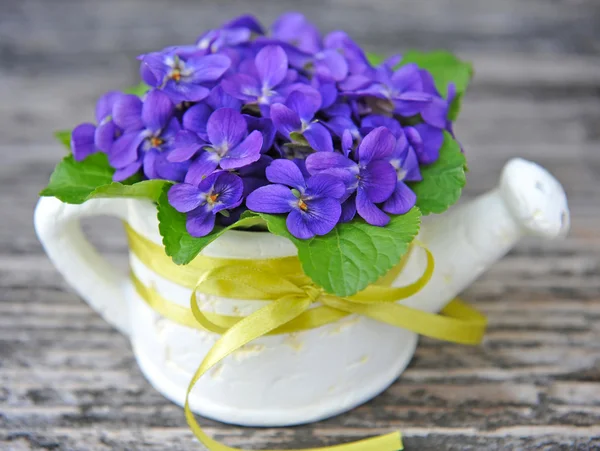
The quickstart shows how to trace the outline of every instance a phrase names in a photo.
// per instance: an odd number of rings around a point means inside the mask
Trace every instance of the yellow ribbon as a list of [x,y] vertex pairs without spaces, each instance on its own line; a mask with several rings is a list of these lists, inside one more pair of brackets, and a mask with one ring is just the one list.
[[[211,451],[245,451],[237,448],[228,447],[214,440],[203,432],[189,406],[189,396],[198,380],[215,365],[233,352],[254,340],[265,335],[288,333],[317,328],[337,321],[351,314],[357,314],[424,335],[448,341],[466,344],[479,344],[486,327],[485,317],[458,299],[451,301],[438,316],[396,303],[415,294],[427,284],[433,273],[434,263],[432,254],[424,247],[428,262],[424,273],[415,283],[402,287],[389,286],[403,267],[405,259],[391,271],[393,279],[389,274],[377,283],[354,295],[342,298],[326,293],[303,274],[298,259],[294,257],[255,260],[233,259],[222,259],[200,256],[186,266],[176,266],[164,252],[163,248],[138,234],[126,225],[127,234],[131,250],[142,263],[165,279],[192,289],[189,309],[165,300],[154,288],[146,286],[132,273],[132,281],[140,297],[162,316],[185,326],[204,329],[221,335],[193,375],[186,394],[185,413],[188,424],[197,438]],[[236,299],[270,301],[265,306],[245,317],[223,315],[200,311],[196,296],[197,291],[210,295]],[[303,451],[396,451],[402,449],[401,434],[396,432],[347,444],[320,448],[303,449]]]

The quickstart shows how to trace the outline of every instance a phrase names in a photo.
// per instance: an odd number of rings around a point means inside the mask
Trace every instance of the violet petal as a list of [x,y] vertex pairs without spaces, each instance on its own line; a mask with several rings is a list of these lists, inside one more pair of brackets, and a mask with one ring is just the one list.
[[333,143],[332,139],[331,134],[327,128],[321,124],[316,122],[312,122],[304,131],[303,135],[308,142],[311,148],[318,152],[333,152]]
[[299,167],[292,161],[284,159],[275,159],[266,169],[266,178],[272,183],[287,185],[303,192],[306,187],[304,177]]
[[104,122],[100,124],[96,128],[94,136],[94,141],[97,148],[105,152],[109,152],[110,151],[115,140],[117,132],[119,131],[114,121],[110,120]]
[[358,214],[369,224],[377,226],[384,226],[388,224],[391,219],[383,212],[371,201],[363,190],[358,190],[356,200],[356,206]]
[[260,50],[256,56],[255,61],[256,67],[263,87],[271,88],[277,86],[286,77],[288,68],[288,59],[286,54],[281,46],[269,45]]
[[307,86],[303,91],[298,90],[291,92],[285,102],[285,105],[292,110],[296,112],[300,119],[305,122],[311,121],[321,106],[322,100],[320,93],[315,89]]
[[226,78],[221,82],[221,86],[226,93],[235,98],[248,102],[256,101],[261,94],[260,86],[257,80],[253,77],[249,75],[241,73],[239,73]]
[[[341,215],[341,206],[338,200],[328,197],[322,198],[307,200],[308,210],[303,214],[303,218],[309,230],[315,235],[324,235],[330,232],[337,224]],[[294,214],[298,210],[293,210],[290,215]]]
[[187,213],[196,208],[204,201],[205,197],[194,184],[183,183],[176,184],[171,187],[168,192],[168,198],[169,202],[178,212]]
[[242,114],[230,108],[220,108],[211,115],[207,123],[207,134],[210,141],[214,146],[227,150],[232,148],[241,142],[247,132],[247,125]]
[[322,174],[317,174],[311,177],[307,180],[307,195],[321,197],[329,197],[339,199],[343,197],[346,191],[344,184],[341,180],[331,175],[320,173]]
[[318,152],[309,155],[306,160],[306,168],[310,174],[315,174],[322,171],[333,168],[343,168],[348,169],[355,168],[357,173],[358,171],[357,164],[348,158],[336,152]]
[[390,156],[394,149],[395,148],[396,140],[390,130],[385,127],[377,127],[364,137],[358,148],[358,157],[361,164],[366,164],[375,159],[381,159]]
[[290,133],[301,130],[302,126],[300,118],[297,113],[286,106],[279,103],[270,106],[270,117],[274,125],[279,132],[283,134],[286,138],[290,139]]
[[405,214],[416,204],[416,195],[403,181],[398,181],[395,190],[388,200],[383,205],[383,210],[388,213],[393,214]]
[[98,151],[95,145],[94,137],[96,129],[96,125],[89,123],[83,123],[74,128],[71,135],[71,145],[73,156],[76,161],[82,161],[88,156]]
[[136,161],[122,168],[116,170],[113,176],[113,181],[118,182],[125,180],[133,175],[138,172],[141,167],[142,163],[141,161]]
[[100,97],[96,104],[95,114],[96,120],[99,124],[105,119],[110,115],[111,117],[113,108],[116,102],[123,94],[117,91],[109,91]]
[[143,163],[143,171],[145,176],[149,179],[154,179],[159,178],[158,174],[156,170],[156,162],[159,155],[159,151],[152,149],[145,152],[142,159]]
[[249,194],[246,200],[246,206],[252,211],[264,213],[272,213],[276,214],[281,213],[286,213],[292,211],[292,205],[298,201],[289,188],[283,185],[277,184],[274,184],[261,187]]
[[290,233],[295,237],[299,239],[309,239],[314,237],[315,233],[309,228],[308,219],[306,214],[301,212],[299,208],[291,211],[286,220],[286,225]]
[[185,69],[191,71],[190,75],[186,77],[187,81],[194,84],[218,80],[227,70],[231,64],[231,60],[226,56],[218,54],[211,54],[211,55],[192,57],[185,62]]
[[144,127],[142,120],[142,106],[143,104],[141,99],[134,95],[122,95],[116,102],[113,109],[113,120],[120,128],[126,131],[133,130],[138,130]]
[[168,95],[161,91],[157,90],[152,90],[147,95],[144,101],[142,109],[142,120],[147,129],[148,129],[155,133],[161,131],[169,122],[173,114],[174,106]]
[[262,134],[258,131],[253,131],[250,135],[234,148],[228,151],[226,155],[221,159],[220,164],[221,168],[226,169],[234,169],[246,166],[260,159],[263,140]]
[[190,130],[201,136],[206,136],[206,129],[208,120],[213,111],[209,106],[203,103],[199,103],[189,108],[183,115],[183,129]]
[[188,160],[194,156],[201,148],[205,143],[193,132],[186,130],[182,130],[176,134],[174,145],[174,149],[168,154],[168,160],[174,162],[180,162]]
[[214,229],[215,219],[215,215],[211,212],[207,211],[202,208],[199,208],[187,214],[186,227],[189,234],[195,237],[202,237],[208,235]]
[[382,160],[374,160],[366,166],[365,170],[361,170],[361,187],[371,201],[377,203],[383,202],[389,198],[394,190],[397,179],[397,175],[395,169],[388,161]]
[[138,131],[134,131],[125,134],[115,141],[108,155],[111,166],[118,168],[122,168],[132,163],[138,159],[138,148],[144,139],[144,135]]
[[197,185],[206,177],[212,173],[217,167],[219,163],[219,159],[217,155],[212,152],[205,151],[193,161],[184,179],[186,183]]

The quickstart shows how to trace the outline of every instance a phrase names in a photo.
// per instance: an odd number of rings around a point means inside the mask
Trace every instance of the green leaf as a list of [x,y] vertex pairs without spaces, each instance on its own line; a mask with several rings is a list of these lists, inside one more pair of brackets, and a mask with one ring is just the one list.
[[424,216],[432,213],[441,213],[445,211],[459,199],[463,188],[466,183],[465,169],[466,159],[458,144],[448,132],[444,132],[444,139],[439,158],[434,164],[420,167],[423,181],[408,183],[417,196],[417,201],[416,205],[421,211]]
[[72,131],[70,130],[59,130],[54,133],[54,138],[58,141],[63,145],[70,151],[71,149],[71,139]]
[[117,182],[113,182],[107,185],[104,185],[97,188],[88,196],[88,199],[93,198],[111,198],[115,197],[136,198],[146,199],[157,202],[165,186],[169,186],[173,183],[165,180],[154,179],[141,181],[131,184],[125,184]]
[[100,186],[112,183],[112,177],[114,170],[109,166],[107,156],[102,153],[97,153],[89,156],[84,160],[80,162],[75,161],[73,155],[69,155],[62,160],[56,167],[50,178],[49,185],[39,194],[43,196],[53,196],[67,203],[79,204],[84,202],[93,191]]
[[454,83],[457,95],[452,103],[449,114],[449,119],[454,121],[458,116],[462,97],[473,75],[472,63],[461,60],[451,53],[444,51],[423,52],[413,51],[408,51],[403,56],[400,65],[404,65],[410,63],[415,63],[421,68],[428,70],[434,78],[435,84],[437,89],[445,99],[447,96],[448,83]]
[[292,142],[296,143],[301,145],[308,146],[309,144],[305,137],[304,137],[302,133],[296,132],[291,132],[290,135]]
[[392,216],[390,223],[385,227],[376,227],[359,220],[340,224],[331,232],[324,236],[317,236],[308,240],[299,240],[292,236],[287,229],[285,216],[279,215],[259,214],[265,220],[271,233],[290,239],[298,249],[298,253],[304,272],[318,285],[324,288],[327,292],[340,296],[348,296],[360,291],[383,276],[398,263],[419,231],[421,214],[416,207],[404,215]]
[[461,93],[465,92],[473,74],[472,63],[461,60],[452,53],[445,51],[421,52],[411,50],[405,53],[401,61],[400,65],[404,65],[410,63],[415,63],[421,68],[428,70],[432,75],[434,79],[436,87],[440,93],[444,96],[446,95],[447,87],[450,82],[455,84],[457,92]]
[[44,196],[53,196],[64,202],[74,204],[80,204],[91,198],[123,197],[136,198],[143,198],[156,201],[162,192],[164,185],[170,183],[163,180],[151,180],[141,181],[139,176],[132,177],[121,183],[112,181],[114,169],[109,166],[106,155],[102,153],[97,153],[89,156],[81,162],[75,161],[73,155],[66,156],[56,167],[50,178],[49,184],[39,195]]
[[128,88],[124,90],[124,93],[128,94],[132,94],[141,97],[151,88],[143,82],[140,82],[140,83],[134,86]]
[[256,215],[248,212],[242,215],[242,218],[232,225],[225,227],[216,226],[214,230],[208,235],[204,237],[194,237],[189,234],[186,228],[186,215],[175,210],[169,203],[167,194],[170,187],[164,187],[162,192],[158,200],[158,210],[159,232],[163,238],[163,242],[167,255],[171,257],[176,264],[186,264],[193,260],[202,250],[206,246],[216,239],[226,231],[233,228],[240,227],[250,227],[258,224]]
[[366,54],[368,62],[373,66],[378,66],[386,59],[384,55],[370,52]]

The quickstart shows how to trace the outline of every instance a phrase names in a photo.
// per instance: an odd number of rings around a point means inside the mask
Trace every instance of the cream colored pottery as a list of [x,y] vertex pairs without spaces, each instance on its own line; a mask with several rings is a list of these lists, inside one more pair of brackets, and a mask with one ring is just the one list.
[[[231,355],[199,381],[190,397],[192,409],[201,415],[224,422],[250,426],[280,426],[311,422],[342,413],[376,396],[398,378],[412,358],[417,342],[417,334],[362,317],[352,316],[336,323],[301,333],[263,337]],[[65,204],[55,198],[40,198],[35,213],[35,229],[49,257],[66,280],[84,300],[111,324],[129,337],[141,370],[154,387],[173,402],[182,405],[191,375],[219,336],[182,326],[161,317],[147,306],[132,288],[126,273],[118,272],[98,254],[82,233],[79,222],[84,217],[110,215],[126,220],[140,235],[160,244],[155,207],[150,202],[128,199],[94,199],[79,205]],[[505,166],[498,187],[474,200],[451,209],[447,213],[426,219],[419,237],[435,256],[435,269],[432,279],[424,289],[402,303],[430,312],[437,312],[504,254],[526,233],[549,238],[563,236],[569,228],[569,214],[565,194],[559,182],[540,166],[521,159],[513,159]],[[224,258],[259,259],[296,255],[296,249],[289,240],[266,233],[229,231],[205,248],[203,255]],[[153,284],[162,296],[182,306],[189,306],[190,290],[162,279],[131,254],[130,265],[137,277],[147,285]],[[224,314],[245,315],[262,306],[262,302],[237,300],[199,295],[201,309]],[[406,267],[393,285],[401,286],[416,280],[423,272],[425,261],[423,252],[417,248],[410,256]]]

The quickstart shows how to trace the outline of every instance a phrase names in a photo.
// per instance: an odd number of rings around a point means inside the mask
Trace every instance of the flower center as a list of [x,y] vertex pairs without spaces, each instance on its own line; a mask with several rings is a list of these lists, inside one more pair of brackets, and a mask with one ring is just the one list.
[[217,193],[213,193],[207,197],[207,202],[211,205],[213,205],[217,200],[219,196],[219,194]]
[[167,78],[174,80],[176,83],[180,82],[182,78],[188,74],[185,69],[185,64],[176,54],[173,59],[170,59],[167,63],[171,68],[167,76]]
[[182,76],[181,71],[179,68],[175,68],[171,71],[170,78],[172,79],[176,82],[178,82],[180,81]]
[[308,205],[301,199],[299,199],[298,202],[298,207],[303,211],[308,211]]
[[269,100],[275,93],[271,88],[265,85],[262,89],[260,95],[257,100],[259,104],[269,104]]
[[154,136],[150,138],[150,142],[151,146],[157,148],[161,146],[164,142],[165,141],[161,138],[156,136]]

